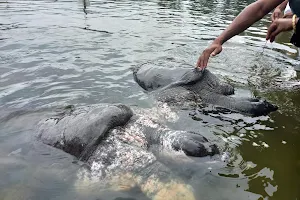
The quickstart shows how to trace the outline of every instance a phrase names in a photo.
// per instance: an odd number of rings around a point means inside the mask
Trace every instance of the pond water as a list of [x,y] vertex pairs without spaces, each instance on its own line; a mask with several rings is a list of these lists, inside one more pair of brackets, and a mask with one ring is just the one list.
[[[59,151],[41,144],[32,138],[36,122],[50,113],[49,109],[70,104],[79,105],[122,103],[140,109],[150,109],[153,115],[157,113],[154,103],[133,80],[131,68],[145,62],[158,62],[166,67],[176,65],[194,65],[201,52],[234,18],[242,9],[253,1],[221,0],[164,0],[136,1],[132,0],[82,1],[60,0],[21,1],[1,0],[0,5],[0,170],[0,199],[10,200],[25,199],[143,199],[141,192],[122,193],[105,192],[98,190],[88,191],[83,185],[76,189],[75,183],[80,165],[73,162],[74,158]],[[224,152],[230,152],[230,162],[224,166],[210,166],[206,160],[189,179],[181,178],[193,187],[196,199],[300,199],[300,169],[300,94],[297,73],[299,66],[298,50],[289,44],[290,33],[281,34],[274,43],[265,43],[265,36],[270,20],[270,14],[243,33],[226,43],[221,54],[210,60],[209,70],[236,87],[236,96],[260,96],[279,106],[279,110],[267,116],[254,118],[236,114],[208,114],[200,110],[191,111],[187,110],[178,111],[179,119],[175,122],[170,122],[170,126],[186,130],[196,130],[206,136],[219,142]],[[81,193],[85,193],[85,198],[81,197]]]

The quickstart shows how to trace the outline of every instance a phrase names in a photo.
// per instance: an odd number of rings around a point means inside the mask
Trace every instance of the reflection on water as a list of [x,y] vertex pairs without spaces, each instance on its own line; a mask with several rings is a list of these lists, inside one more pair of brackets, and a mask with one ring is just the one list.
[[[36,122],[52,113],[50,107],[57,107],[68,104],[81,105],[108,103],[122,103],[130,105],[137,105],[141,110],[151,107],[149,116],[155,117],[162,108],[154,109],[155,102],[147,96],[133,80],[130,68],[144,62],[157,61],[165,67],[180,65],[185,62],[187,66],[194,65],[200,53],[234,18],[251,0],[205,0],[101,1],[82,0],[78,1],[56,0],[46,1],[0,1],[0,136],[0,196],[6,199],[68,199],[83,198],[96,199],[100,196],[104,199],[145,199],[150,198],[143,191],[137,190],[122,192],[102,191],[100,185],[82,181],[78,190],[78,173],[82,168],[82,163],[74,162],[74,158],[54,149],[38,143],[33,138]],[[294,67],[299,66],[299,51],[288,43],[291,32],[278,35],[276,42],[266,44],[264,39],[270,20],[266,17],[243,33],[235,37],[225,44],[222,54],[210,60],[209,68],[213,72],[236,87],[236,96],[261,96],[278,105],[280,109],[269,116],[254,118],[234,113],[216,111],[215,108],[188,108],[177,111],[174,120],[161,119],[161,123],[165,123],[173,129],[196,131],[218,143],[222,150],[226,165],[208,159],[201,160],[193,159],[181,161],[180,165],[173,162],[170,155],[162,156],[159,161],[170,168],[170,175],[192,187],[193,195],[202,199],[299,199],[300,171],[299,137],[300,108],[299,81]]]

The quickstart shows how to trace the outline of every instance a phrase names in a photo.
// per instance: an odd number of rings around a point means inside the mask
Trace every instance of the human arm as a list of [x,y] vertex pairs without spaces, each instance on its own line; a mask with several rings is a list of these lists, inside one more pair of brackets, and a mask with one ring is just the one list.
[[199,58],[195,67],[204,68],[207,66],[208,60],[210,56],[214,56],[221,52],[222,50],[222,44],[234,36],[241,33],[253,24],[262,18],[271,11],[277,6],[283,2],[285,0],[258,0],[245,8],[221,34],[221,35],[217,37],[209,47],[204,50],[202,54]]
[[[268,31],[266,39],[269,40],[270,38],[270,42],[272,42],[276,39],[275,38],[280,32],[293,30],[293,19],[291,18],[279,18],[281,19],[276,19],[270,26],[268,30]],[[295,23],[296,25],[298,22],[299,18],[296,18]]]

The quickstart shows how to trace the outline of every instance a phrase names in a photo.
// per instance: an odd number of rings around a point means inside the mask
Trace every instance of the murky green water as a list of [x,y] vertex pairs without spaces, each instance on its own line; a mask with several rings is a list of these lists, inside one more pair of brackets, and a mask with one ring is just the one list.
[[[161,60],[166,66],[181,63],[194,64],[202,50],[221,32],[242,9],[252,1],[237,1],[224,0],[202,1],[191,0],[183,1],[133,1],[128,0],[120,1],[17,1],[0,1],[0,116],[0,199],[10,200],[21,199],[81,199],[80,194],[86,192],[84,188],[75,190],[76,172],[80,166],[72,162],[73,158],[54,149],[40,144],[32,139],[35,123],[50,112],[46,108],[70,104],[81,105],[108,103],[122,103],[148,109],[153,103],[133,80],[130,68],[142,62]],[[217,139],[224,150],[231,152],[230,163],[226,166],[207,170],[207,166],[201,167],[186,182],[193,186],[197,199],[300,199],[300,171],[300,93],[296,70],[299,69],[298,51],[288,43],[291,33],[281,34],[273,44],[268,43],[263,53],[265,33],[270,20],[267,16],[244,33],[230,40],[224,47],[223,53],[210,61],[209,70],[236,86],[236,96],[261,96],[278,105],[280,109],[268,117],[252,118],[240,115],[215,116],[198,110],[188,113],[181,111],[179,120],[171,126],[187,130],[196,130],[208,137]],[[114,199],[118,197],[128,197],[123,193],[102,193],[97,195],[98,190],[86,195],[91,199]],[[142,200],[141,194],[137,192],[129,195]]]

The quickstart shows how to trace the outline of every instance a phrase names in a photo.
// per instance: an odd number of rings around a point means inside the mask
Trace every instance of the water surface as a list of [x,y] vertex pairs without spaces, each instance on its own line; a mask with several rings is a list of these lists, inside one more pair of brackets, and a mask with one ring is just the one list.
[[[49,109],[70,104],[83,105],[110,103],[123,103],[141,109],[151,109],[154,103],[133,80],[130,68],[145,62],[153,62],[167,67],[179,65],[193,66],[200,53],[234,18],[250,1],[219,0],[207,1],[185,0],[113,1],[11,1],[0,1],[0,178],[0,196],[5,199],[79,199],[78,192],[74,185],[80,165],[74,163],[72,157],[33,141],[32,137],[36,121],[49,115]],[[261,96],[278,105],[280,109],[266,117],[253,118],[236,114],[219,114],[207,113],[200,109],[180,111],[178,121],[168,124],[175,128],[198,131],[208,137],[220,142],[223,150],[230,152],[230,164],[211,170],[206,164],[186,182],[192,185],[196,196],[202,199],[300,199],[300,169],[300,143],[299,126],[300,96],[296,70],[299,69],[298,50],[289,44],[290,33],[281,34],[273,44],[268,43],[264,49],[267,27],[270,23],[269,15],[243,33],[226,43],[221,54],[210,60],[209,69],[220,77],[236,87],[236,96]],[[132,194],[116,193],[100,193],[103,199],[112,199],[130,196],[139,199],[145,198],[137,192]],[[89,194],[90,199],[98,198],[95,190]],[[152,109],[152,115],[157,114],[157,109]]]

